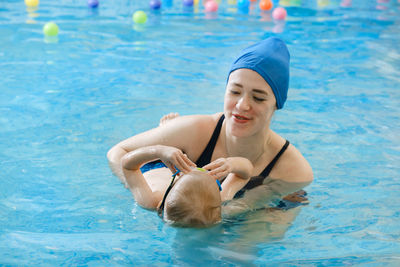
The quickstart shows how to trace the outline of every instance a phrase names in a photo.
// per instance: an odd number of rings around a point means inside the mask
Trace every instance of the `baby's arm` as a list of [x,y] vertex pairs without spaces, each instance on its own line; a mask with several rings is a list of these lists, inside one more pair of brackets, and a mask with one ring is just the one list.
[[157,159],[160,159],[168,165],[173,165],[169,168],[173,168],[174,164],[171,162],[180,162],[184,165],[189,169],[188,165],[193,164],[187,158],[179,149],[168,146],[157,145],[153,146],[149,146],[140,148],[126,154],[122,159],[122,170],[126,180],[126,182],[135,199],[140,206],[150,209],[156,209],[160,200],[157,194],[153,192],[140,170],[140,167],[147,162]]
[[239,177],[233,173],[230,173],[226,178],[221,185],[222,189],[221,194],[221,201],[225,201],[233,199],[236,193],[246,185],[250,178],[244,179]]
[[226,177],[221,186],[222,187],[221,196],[221,201],[231,200],[237,192],[245,186],[249,180],[252,173],[253,167],[252,163],[248,159],[241,157],[231,157],[227,158],[222,158],[218,159],[203,167],[204,168],[209,170],[209,174],[219,179]]
[[123,173],[126,180],[127,186],[133,194],[135,200],[138,204],[144,208],[151,209],[156,209],[158,204],[156,196],[145,179],[140,169],[141,166],[147,162],[153,160],[157,158],[155,148],[153,147],[143,147],[128,153],[123,156],[121,160]]
[[218,179],[222,179],[226,177],[230,173],[234,173],[238,177],[246,180],[250,177],[253,170],[253,166],[251,162],[247,159],[242,157],[230,157],[226,158],[220,158],[204,166],[203,168],[209,170],[209,174],[213,176]]

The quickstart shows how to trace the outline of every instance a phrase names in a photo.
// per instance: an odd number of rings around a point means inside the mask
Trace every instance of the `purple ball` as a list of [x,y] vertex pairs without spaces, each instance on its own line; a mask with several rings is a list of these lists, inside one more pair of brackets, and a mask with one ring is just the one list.
[[160,9],[161,5],[161,1],[159,0],[151,0],[149,4],[151,8],[157,10],[155,9]]
[[193,6],[193,0],[183,0],[183,5],[186,6]]
[[89,7],[93,8],[97,8],[99,4],[98,0],[88,0],[88,2],[87,2]]

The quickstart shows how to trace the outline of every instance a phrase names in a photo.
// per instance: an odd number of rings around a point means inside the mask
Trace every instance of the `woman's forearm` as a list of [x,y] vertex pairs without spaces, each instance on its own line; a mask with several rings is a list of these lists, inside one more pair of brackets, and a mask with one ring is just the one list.
[[125,182],[125,178],[122,170],[121,161],[122,157],[128,152],[121,147],[117,145],[108,150],[107,157],[110,168],[114,175],[116,175],[124,184]]
[[303,188],[309,184],[309,182],[287,182],[279,179],[275,179],[269,178],[266,182],[261,185],[247,191],[242,198],[235,199],[231,201],[225,206],[223,208],[225,216],[230,216],[237,215],[241,213],[261,208],[270,206],[272,203],[281,199],[285,196],[289,194],[297,191]]

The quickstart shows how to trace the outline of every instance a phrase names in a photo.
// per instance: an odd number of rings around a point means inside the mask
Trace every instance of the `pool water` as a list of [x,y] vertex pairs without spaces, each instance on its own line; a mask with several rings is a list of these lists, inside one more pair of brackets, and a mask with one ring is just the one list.
[[[270,12],[261,13],[256,3],[246,11],[238,10],[232,1],[222,0],[217,14],[205,14],[201,3],[193,8],[183,8],[180,1],[164,1],[160,11],[150,11],[147,1],[118,0],[101,2],[97,10],[88,9],[85,1],[67,0],[54,1],[42,0],[37,10],[26,9],[23,1],[2,0],[0,6],[0,265],[59,266],[191,265],[230,266],[242,265],[275,266],[400,266],[400,1],[328,0],[288,0],[279,2],[289,11],[286,22],[272,21]],[[110,172],[105,153],[114,144],[132,135],[156,126],[161,116],[172,111],[182,114],[210,114],[222,111],[225,80],[230,64],[239,50],[254,42],[273,35],[279,36],[287,42],[291,55],[291,76],[288,100],[284,109],[277,112],[271,127],[298,147],[313,166],[315,181],[307,189],[310,204],[286,211],[267,214],[263,211],[250,213],[243,218],[226,222],[209,229],[182,229],[167,226],[154,213],[138,207],[130,194]],[[57,38],[43,38],[42,27],[48,21],[55,21],[61,30]],[[145,25],[133,25],[132,15],[138,8],[146,11],[149,19]]]

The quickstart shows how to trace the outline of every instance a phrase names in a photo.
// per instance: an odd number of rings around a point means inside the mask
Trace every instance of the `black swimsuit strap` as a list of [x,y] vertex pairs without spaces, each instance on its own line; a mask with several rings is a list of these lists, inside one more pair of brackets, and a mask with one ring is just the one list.
[[284,145],[274,158],[268,165],[261,173],[260,176],[265,177],[267,177],[268,176],[275,165],[276,163],[284,152],[285,152],[289,145],[290,144],[288,140],[287,139]]
[[265,179],[266,179],[277,162],[281,156],[286,150],[290,144],[288,140],[287,139],[284,145],[274,158],[266,167],[261,173],[259,176],[251,177],[250,181],[234,196],[237,197],[243,194],[245,190],[248,190],[263,184]]
[[209,141],[206,147],[200,156],[195,163],[196,163],[197,166],[201,167],[211,162],[212,155],[220,133],[224,119],[224,115],[222,115],[219,120]]

